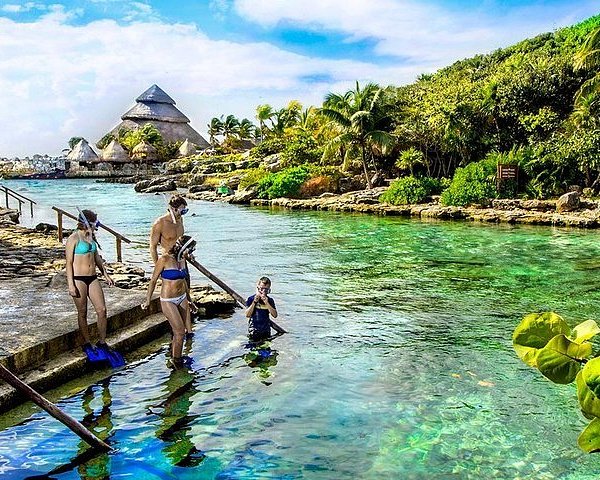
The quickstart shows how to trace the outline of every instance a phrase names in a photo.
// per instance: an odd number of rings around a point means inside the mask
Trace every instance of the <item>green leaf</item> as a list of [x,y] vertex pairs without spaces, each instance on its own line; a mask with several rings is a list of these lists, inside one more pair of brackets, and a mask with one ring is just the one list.
[[591,453],[600,451],[600,418],[594,418],[590,423],[582,432],[578,438],[578,443],[581,449],[587,453]]
[[525,316],[521,322],[516,328],[513,334],[513,345],[516,352],[520,359],[527,364],[533,367],[537,366],[537,356],[540,350],[554,337],[561,334],[567,335],[570,333],[570,329],[564,320],[558,315],[553,312],[544,312],[540,313],[533,313]]
[[570,337],[573,341],[577,343],[581,343],[590,339],[596,335],[600,333],[600,328],[594,320],[587,320],[574,327],[571,333]]
[[600,356],[587,362],[585,366],[581,370],[576,379],[577,391],[578,398],[582,412],[587,418],[600,417]]
[[588,341],[582,344],[578,344],[570,340],[563,334],[556,336],[550,340],[545,347],[538,352],[537,357],[537,366],[541,373],[555,383],[564,384],[571,383],[576,377],[580,369],[580,360],[588,357],[592,352],[592,346]]

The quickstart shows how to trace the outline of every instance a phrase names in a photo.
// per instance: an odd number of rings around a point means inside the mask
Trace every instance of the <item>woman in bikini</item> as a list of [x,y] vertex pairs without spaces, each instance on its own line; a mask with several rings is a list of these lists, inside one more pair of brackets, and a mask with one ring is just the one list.
[[176,367],[187,366],[192,359],[182,356],[185,333],[192,334],[191,317],[189,303],[187,299],[188,291],[188,285],[186,281],[187,272],[186,259],[194,250],[196,243],[190,236],[182,235],[177,240],[172,248],[158,258],[148,288],[146,300],[141,308],[148,309],[159,275],[162,279],[162,283],[160,296],[161,308],[171,327],[173,336],[171,347],[172,364]]
[[[98,229],[99,223],[96,214],[89,210],[82,210],[79,215],[77,228],[68,238],[66,244],[66,271],[69,293],[73,299],[77,309],[79,329],[84,340],[83,350],[91,361],[106,359],[106,355],[97,351],[99,349],[106,351],[112,350],[106,345],[106,329],[107,325],[106,304],[102,288],[96,273],[96,267],[99,268],[109,286],[115,285],[113,281],[108,274],[103,260],[98,251],[98,244],[94,232]],[[87,321],[88,296],[96,312],[99,341],[95,347],[91,344]]]

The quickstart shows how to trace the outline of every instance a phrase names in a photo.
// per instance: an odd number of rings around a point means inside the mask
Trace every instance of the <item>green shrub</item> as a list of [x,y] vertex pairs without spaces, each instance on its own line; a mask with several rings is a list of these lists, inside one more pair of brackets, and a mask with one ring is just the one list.
[[286,146],[284,140],[278,137],[274,137],[265,140],[255,147],[250,150],[250,156],[253,158],[263,158],[273,154],[281,152]]
[[253,185],[257,185],[261,180],[269,174],[262,166],[261,167],[252,169],[248,169],[243,175],[240,181],[239,188],[241,190]]
[[260,180],[257,188],[259,198],[266,198],[271,199],[281,197],[292,197],[297,196],[301,185],[310,175],[309,168],[303,165],[296,167],[292,167],[276,173],[270,173]]
[[481,161],[472,163],[462,168],[458,168],[448,188],[442,192],[441,199],[441,203],[445,205],[450,205],[463,206],[474,203],[486,203],[488,200],[497,196],[495,179],[497,166],[497,158],[493,157],[488,157]]
[[294,138],[289,139],[281,153],[281,158],[283,166],[292,166],[301,165],[307,163],[317,163],[321,158],[323,153],[323,149],[319,147],[314,139],[306,133],[302,135],[298,135]]
[[441,181],[430,177],[418,178],[411,176],[407,176],[394,181],[390,186],[380,197],[380,201],[386,203],[394,205],[410,204],[421,203],[429,196],[440,191],[441,187]]

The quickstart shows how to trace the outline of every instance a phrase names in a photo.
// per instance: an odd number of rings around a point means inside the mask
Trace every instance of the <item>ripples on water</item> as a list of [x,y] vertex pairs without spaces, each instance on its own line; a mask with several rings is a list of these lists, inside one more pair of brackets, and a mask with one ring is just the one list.
[[[272,342],[270,358],[262,361],[245,347],[245,321],[240,311],[229,319],[213,319],[197,324],[197,335],[188,347],[195,360],[193,373],[170,371],[162,350],[71,397],[66,390],[60,406],[108,438],[118,451],[88,459],[82,444],[55,421],[38,412],[0,433],[0,471],[5,479],[52,472],[52,478],[242,478],[554,478],[578,479],[595,478],[599,461],[577,450],[576,439],[583,426],[572,386],[555,386],[519,362],[511,348],[512,329],[525,313],[541,309],[555,309],[571,323],[597,316],[598,233],[574,230],[417,221],[331,213],[281,211],[192,202],[185,228],[199,240],[198,260],[242,294],[251,294],[257,276],[271,275],[281,323],[292,332]],[[165,208],[161,195],[138,195],[127,185],[101,185],[86,181],[12,182],[10,186],[47,206],[93,208],[103,221],[138,242],[146,242],[150,222]],[[148,268],[149,256],[145,246],[126,246],[125,258]],[[100,234],[105,256],[111,261],[115,251],[109,236]],[[47,207],[41,208],[35,221],[53,219]]]

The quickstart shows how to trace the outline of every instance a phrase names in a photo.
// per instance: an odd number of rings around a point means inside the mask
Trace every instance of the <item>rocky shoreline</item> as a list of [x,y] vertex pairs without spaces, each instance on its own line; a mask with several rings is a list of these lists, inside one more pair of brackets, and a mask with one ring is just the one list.
[[257,206],[277,207],[294,210],[314,210],[371,214],[386,216],[396,216],[426,219],[453,220],[460,220],[478,222],[537,225],[561,227],[572,227],[593,229],[600,228],[600,201],[586,199],[578,200],[570,207],[565,209],[560,200],[533,200],[501,199],[493,200],[489,206],[478,206],[458,207],[441,205],[437,198],[428,203],[396,206],[379,202],[379,197],[388,187],[380,187],[372,189],[338,194],[327,193],[315,198],[303,199],[278,198],[270,200],[244,198],[244,191],[228,196],[222,196],[212,191],[208,192],[188,193],[186,197],[199,200],[246,204]]

